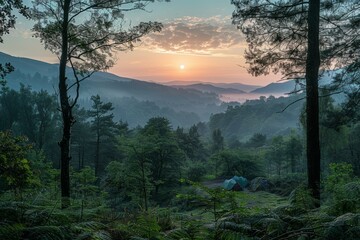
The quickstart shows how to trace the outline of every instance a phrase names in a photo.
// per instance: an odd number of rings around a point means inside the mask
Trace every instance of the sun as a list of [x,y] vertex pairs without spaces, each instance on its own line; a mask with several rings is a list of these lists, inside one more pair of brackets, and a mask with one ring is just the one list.
[[185,65],[183,64],[182,64],[179,66],[180,70],[184,70],[185,69]]

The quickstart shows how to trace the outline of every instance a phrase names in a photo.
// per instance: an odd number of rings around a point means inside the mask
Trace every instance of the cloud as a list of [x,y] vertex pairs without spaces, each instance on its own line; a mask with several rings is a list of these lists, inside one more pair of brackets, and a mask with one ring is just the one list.
[[165,23],[163,30],[159,33],[148,35],[144,40],[144,47],[147,49],[159,52],[206,55],[215,55],[217,50],[225,50],[244,43],[244,39],[241,34],[231,22],[230,17],[215,16],[210,18],[186,17],[178,18],[171,22]]

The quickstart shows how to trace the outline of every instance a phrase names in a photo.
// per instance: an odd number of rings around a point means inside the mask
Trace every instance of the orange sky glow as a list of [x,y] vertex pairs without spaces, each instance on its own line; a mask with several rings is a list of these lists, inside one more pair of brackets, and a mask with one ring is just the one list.
[[[143,50],[134,50],[136,51],[125,53],[119,53],[117,63],[109,72],[122,76],[156,82],[185,81],[221,82],[238,82],[255,85],[264,85],[279,80],[278,77],[273,75],[267,76],[254,77],[247,73],[247,70],[241,66],[246,66],[241,56],[237,57],[222,57],[200,56],[165,53],[156,53]],[[185,69],[181,70],[180,67],[181,64],[185,65]]]
[[[164,26],[162,32],[146,36],[140,45],[132,51],[116,53],[117,63],[108,71],[120,76],[161,83],[173,81],[188,81],[221,82],[225,83],[236,82],[255,85],[265,85],[280,80],[280,77],[274,75],[254,77],[247,73],[244,52],[247,46],[243,36],[231,22],[231,15],[233,8],[230,3],[216,0],[199,0],[195,3],[189,0],[173,0],[169,3],[155,3],[148,14],[131,15],[130,18],[134,21],[161,21]],[[33,22],[19,18],[16,29],[6,36],[0,50],[11,55],[31,58],[52,63],[58,63],[58,58],[44,48],[38,39],[32,37],[31,27]],[[208,8],[196,11],[195,5],[201,6],[206,3]],[[184,65],[185,69],[180,69],[180,65]]]

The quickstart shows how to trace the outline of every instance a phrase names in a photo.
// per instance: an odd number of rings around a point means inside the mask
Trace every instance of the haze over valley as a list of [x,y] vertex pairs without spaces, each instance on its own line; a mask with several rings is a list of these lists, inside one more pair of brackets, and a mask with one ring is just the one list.
[[[97,94],[101,96],[104,101],[108,101],[113,102],[115,118],[126,122],[132,127],[145,125],[148,119],[152,117],[162,116],[168,118],[174,127],[189,127],[200,122],[208,122],[211,115],[223,112],[230,106],[239,105],[247,100],[255,100],[262,96],[268,97],[271,96],[281,97],[294,90],[294,82],[272,84],[263,87],[238,83],[215,83],[185,82],[170,82],[163,84],[152,82],[148,82],[135,79],[125,78],[110,73],[102,72],[98,72],[82,83],[79,104],[86,108],[90,108],[91,104],[90,97]],[[11,62],[16,71],[7,77],[7,85],[14,89],[19,89],[22,83],[26,86],[30,86],[33,91],[45,90],[52,94],[57,94],[56,83],[58,64],[51,64],[31,59],[11,56],[0,52],[0,63]],[[273,115],[282,109],[274,109]]]

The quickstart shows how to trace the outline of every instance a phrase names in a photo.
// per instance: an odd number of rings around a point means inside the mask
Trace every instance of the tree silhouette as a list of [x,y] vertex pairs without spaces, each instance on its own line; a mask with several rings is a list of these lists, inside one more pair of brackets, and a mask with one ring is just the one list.
[[[29,17],[27,9],[28,8],[24,5],[22,0],[5,0],[0,2],[0,43],[3,43],[3,35],[8,34],[9,34],[10,29],[15,27],[16,20],[16,16],[13,13],[13,9],[17,9],[20,14],[26,17]],[[9,63],[5,63],[4,65],[0,64],[0,83],[4,83],[1,80],[3,80],[7,74],[13,71],[14,70],[13,66]]]
[[102,102],[99,95],[90,97],[93,103],[92,109],[88,111],[89,115],[92,119],[91,126],[92,130],[95,132],[96,138],[95,161],[94,160],[95,172],[95,176],[97,177],[99,176],[100,168],[99,162],[100,160],[100,150],[101,140],[106,136],[110,137],[115,134],[116,124],[113,120],[114,116],[111,112],[114,109],[111,102],[106,103]]
[[308,180],[309,187],[312,191],[313,197],[320,200],[320,148],[319,139],[318,80],[320,64],[320,42],[319,38],[320,16],[320,0],[311,0],[305,3],[303,0],[271,1],[263,0],[257,1],[237,0],[233,0],[236,9],[233,15],[233,21],[244,34],[249,45],[249,49],[246,53],[246,60],[250,65],[249,72],[257,76],[263,74],[267,74],[271,71],[276,73],[281,72],[286,79],[302,79],[305,72],[306,88],[307,142]]
[[[59,144],[61,151],[61,186],[62,208],[67,208],[70,204],[70,182],[69,177],[70,147],[71,129],[75,121],[72,110],[76,104],[79,97],[80,83],[91,76],[94,72],[108,69],[114,65],[113,54],[114,50],[131,50],[141,37],[151,32],[161,31],[161,24],[156,22],[143,22],[133,27],[123,28],[124,20],[124,13],[128,11],[139,10],[144,10],[147,4],[155,0],[129,0],[125,1],[119,0],[59,0],[55,1],[45,0],[35,0],[32,12],[33,18],[37,21],[33,28],[36,37],[40,38],[45,47],[58,56],[59,60],[59,89],[60,107],[62,115],[63,129],[62,138]],[[73,73],[71,78],[68,73],[69,69]],[[71,93],[75,95],[71,99]],[[66,66],[71,66],[70,69]]]

